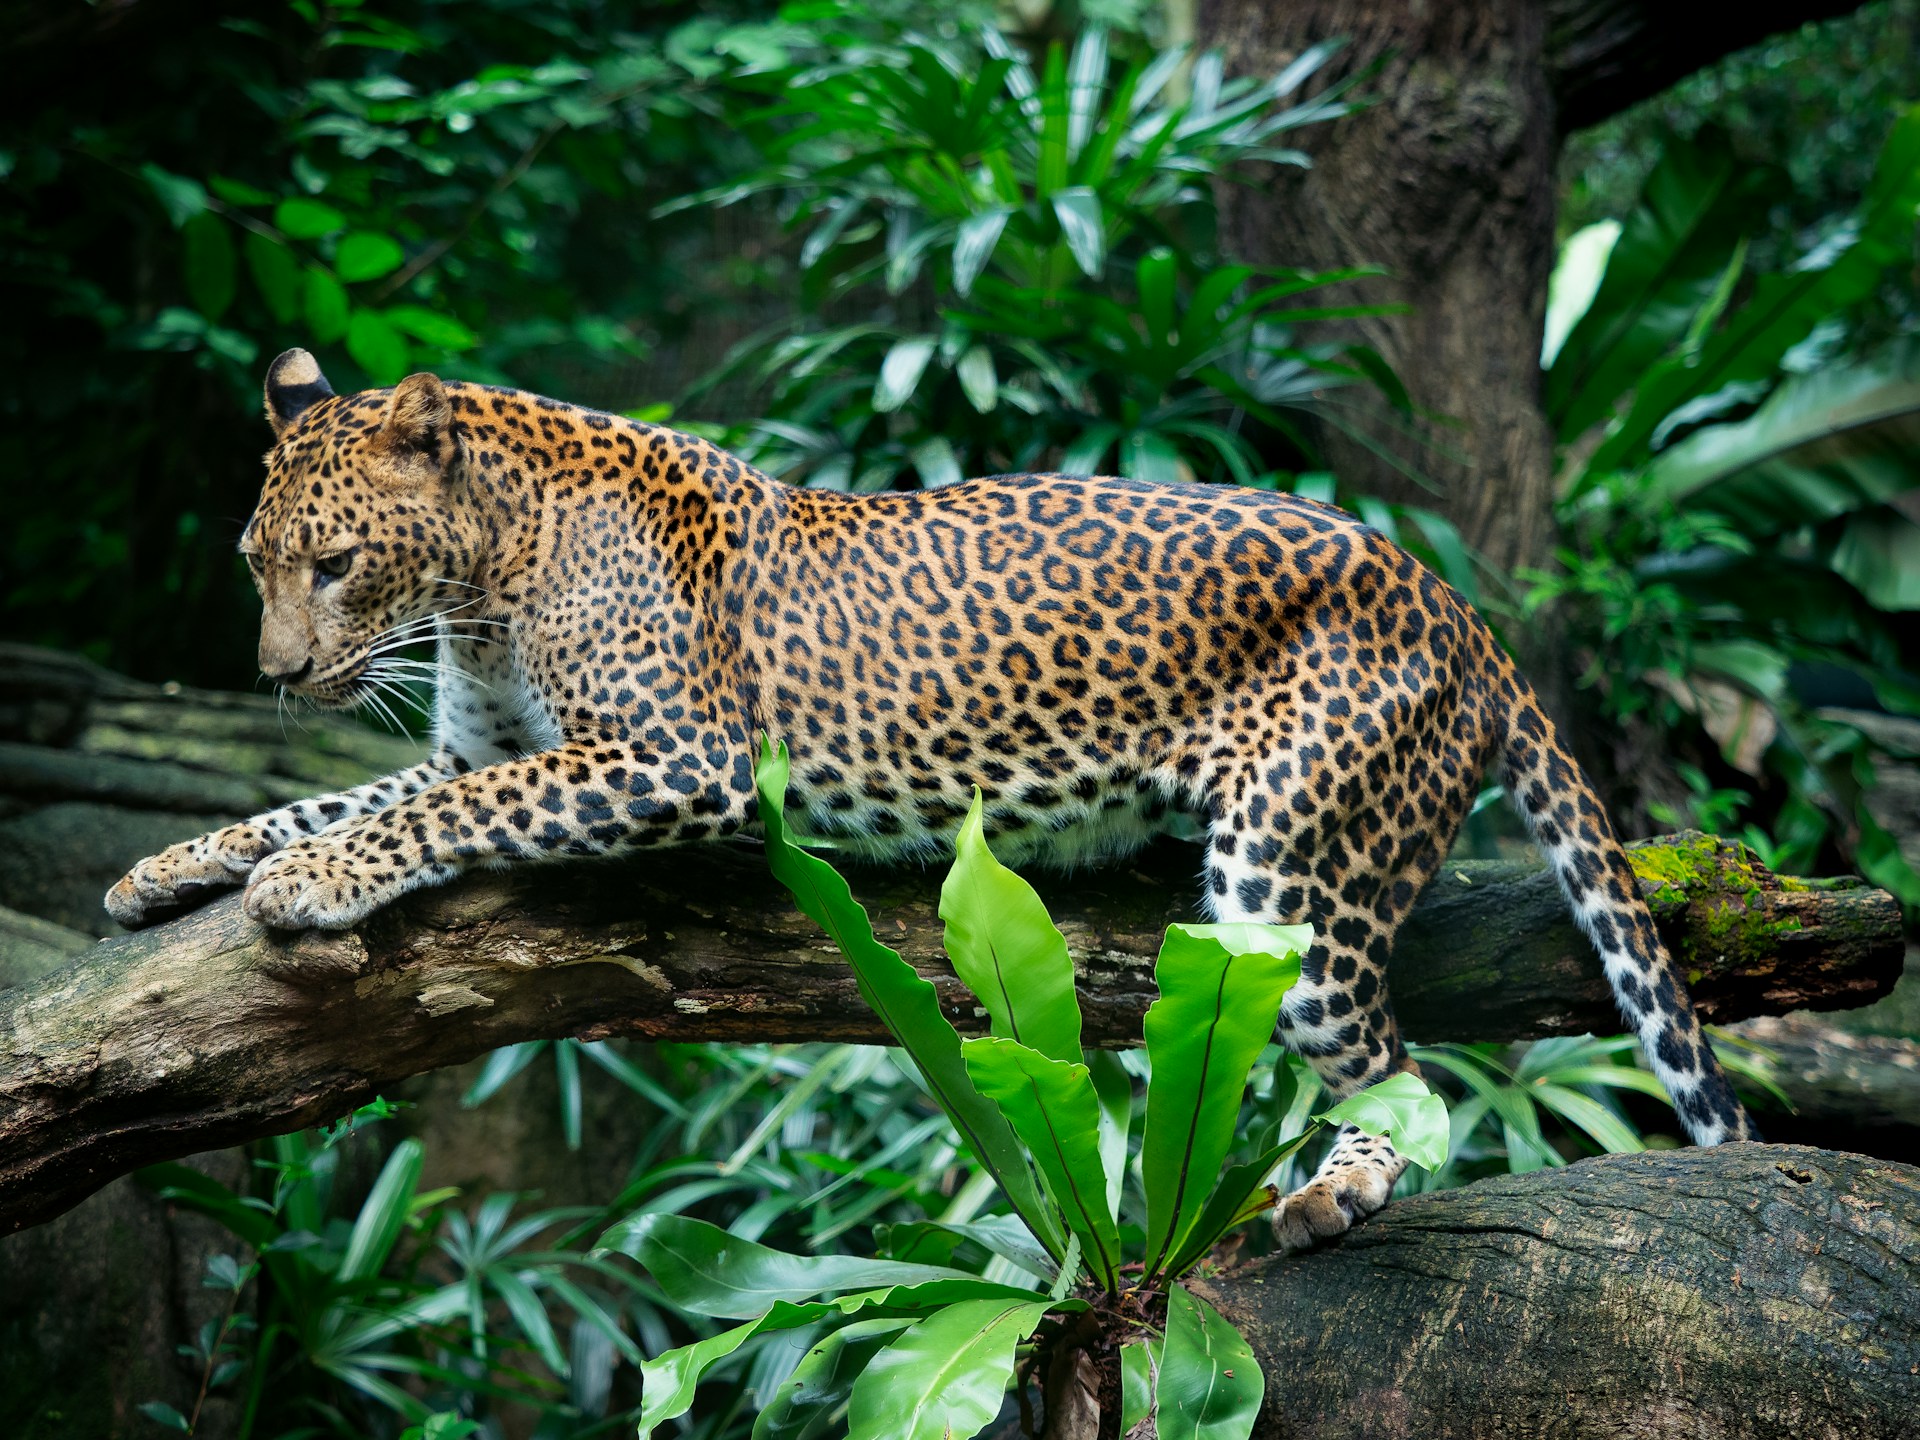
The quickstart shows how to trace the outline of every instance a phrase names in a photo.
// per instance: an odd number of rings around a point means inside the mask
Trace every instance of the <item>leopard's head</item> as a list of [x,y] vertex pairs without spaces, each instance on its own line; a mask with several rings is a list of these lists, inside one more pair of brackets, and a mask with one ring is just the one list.
[[437,617],[468,613],[481,592],[471,584],[481,540],[467,496],[466,460],[446,388],[433,374],[413,374],[390,389],[337,397],[310,353],[297,348],[280,355],[269,368],[265,388],[266,415],[276,434],[261,499],[239,542],[264,604],[257,661],[266,677],[326,709],[359,704],[399,674],[398,653],[410,643],[431,638]]

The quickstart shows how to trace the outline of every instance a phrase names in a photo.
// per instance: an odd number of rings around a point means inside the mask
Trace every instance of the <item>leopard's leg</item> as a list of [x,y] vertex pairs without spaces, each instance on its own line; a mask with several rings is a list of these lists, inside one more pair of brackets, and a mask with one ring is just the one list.
[[107,892],[104,906],[120,925],[136,929],[157,922],[242,883],[262,860],[290,844],[390,806],[460,772],[464,764],[450,749],[440,748],[424,762],[357,787],[295,802],[175,845],[138,863]]
[[[1296,784],[1302,761],[1253,767],[1221,782],[1219,804],[1209,826],[1208,896],[1218,919],[1312,925],[1316,938],[1281,1009],[1277,1039],[1307,1060],[1336,1102],[1396,1073],[1416,1068],[1400,1036],[1388,994],[1387,969],[1398,928],[1449,845],[1471,799],[1465,787],[1435,784],[1440,770],[1419,757],[1397,764],[1393,751],[1355,758],[1340,784]],[[1284,1199],[1274,1212],[1275,1237],[1288,1249],[1302,1249],[1338,1235],[1383,1206],[1408,1162],[1385,1140],[1343,1125],[1311,1180]],[[1432,800],[1430,815],[1417,803],[1407,813],[1407,797],[1417,791]]]
[[448,778],[380,811],[293,844],[262,861],[248,882],[244,903],[249,916],[278,929],[346,928],[407,891],[444,882],[467,870],[519,860],[603,855],[625,849],[681,843],[733,833],[757,813],[749,746],[715,732],[700,736],[664,758],[635,743],[580,741]]

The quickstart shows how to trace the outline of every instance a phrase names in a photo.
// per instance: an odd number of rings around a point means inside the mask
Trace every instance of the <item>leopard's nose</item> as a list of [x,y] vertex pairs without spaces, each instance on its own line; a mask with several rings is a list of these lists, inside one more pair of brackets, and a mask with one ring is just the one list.
[[287,685],[296,684],[305,679],[311,674],[314,664],[313,658],[309,656],[298,670],[276,672],[269,669],[263,672],[269,680],[276,684]]

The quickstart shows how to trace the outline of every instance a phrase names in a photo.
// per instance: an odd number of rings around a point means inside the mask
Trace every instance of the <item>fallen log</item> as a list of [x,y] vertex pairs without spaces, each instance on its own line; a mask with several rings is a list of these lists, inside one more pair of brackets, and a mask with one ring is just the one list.
[[[401,1079],[519,1041],[565,1035],[685,1040],[882,1040],[837,953],[771,879],[753,845],[701,847],[625,863],[508,871],[413,896],[350,933],[276,935],[251,923],[231,896],[167,926],[102,942],[67,966],[0,994],[0,1234],[51,1217],[130,1168],[331,1119]],[[1642,884],[1709,1020],[1867,1002],[1892,984],[1901,964],[1898,908],[1887,894],[1858,884],[1794,882],[1770,875],[1738,846],[1687,834],[1636,849]],[[1398,1012],[1414,1039],[1501,1039],[1618,1028],[1598,963],[1539,866],[1450,862],[1410,920],[1393,970]],[[1151,961],[1167,921],[1192,915],[1192,851],[1168,845],[1132,869],[1040,882],[1076,958],[1089,1035],[1100,1044],[1134,1044],[1152,990]],[[940,951],[935,877],[890,872],[855,878],[881,935],[938,984],[957,1024],[978,1030],[981,1014],[953,979]]]
[[1886,1440],[1914,1435],[1920,1390],[1920,1169],[1800,1146],[1736,1145],[1606,1157],[1395,1202],[1326,1252],[1258,1263],[1213,1279],[1208,1297],[1245,1332],[1265,1372],[1267,1401],[1254,1434],[1262,1440],[1537,1437],[1566,1435],[1731,1440]]

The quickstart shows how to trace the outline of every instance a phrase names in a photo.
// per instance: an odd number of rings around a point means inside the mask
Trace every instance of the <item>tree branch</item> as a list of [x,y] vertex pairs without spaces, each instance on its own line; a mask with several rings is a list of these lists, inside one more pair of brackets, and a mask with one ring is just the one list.
[[[774,883],[754,847],[713,845],[616,864],[510,870],[411,897],[352,933],[276,936],[247,921],[231,896],[164,927],[103,942],[75,962],[0,997],[0,1234],[51,1217],[127,1169],[332,1118],[403,1078],[518,1041],[559,1036],[703,1040],[883,1040],[839,956]],[[1644,887],[1708,1017],[1725,1020],[1804,1007],[1861,1005],[1890,987],[1900,968],[1899,915],[1892,898],[1861,884],[1782,882],[1723,841],[1685,835],[1637,851]],[[1598,963],[1539,866],[1503,862],[1448,864],[1409,920],[1393,970],[1398,1012],[1413,1038],[1500,1039],[1619,1028]],[[1193,851],[1169,843],[1132,869],[1040,883],[1079,965],[1088,1033],[1098,1044],[1134,1044],[1152,989],[1150,966],[1167,922],[1193,916]],[[938,984],[957,1023],[978,1029],[977,1011],[944,965],[933,877],[878,873],[855,877],[881,935]]]
[[1608,1157],[1397,1201],[1326,1252],[1260,1263],[1215,1279],[1208,1297],[1245,1332],[1265,1372],[1268,1397],[1256,1437],[1529,1437],[1564,1435],[1666,1437],[1888,1437],[1908,1435],[1920,1406],[1920,1328],[1914,1324],[1913,1277],[1920,1262],[1920,1169],[1861,1157],[1787,1146],[1734,1145]]

